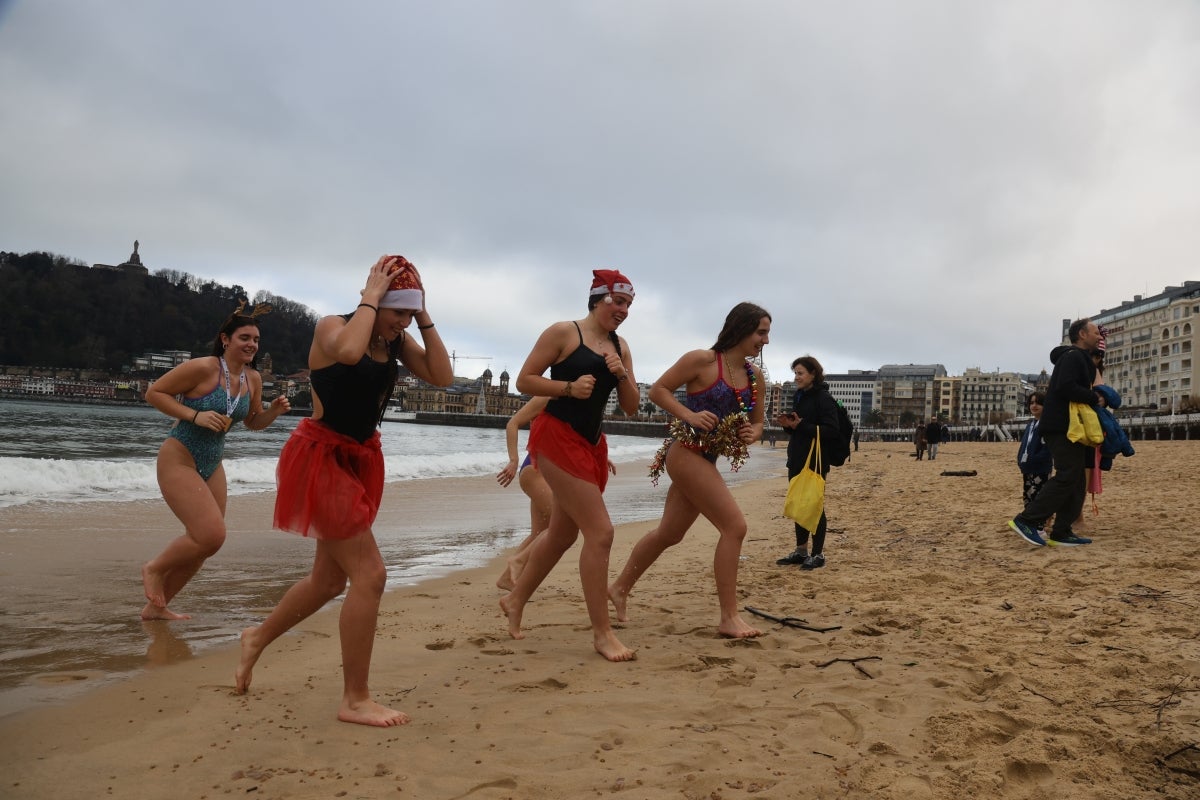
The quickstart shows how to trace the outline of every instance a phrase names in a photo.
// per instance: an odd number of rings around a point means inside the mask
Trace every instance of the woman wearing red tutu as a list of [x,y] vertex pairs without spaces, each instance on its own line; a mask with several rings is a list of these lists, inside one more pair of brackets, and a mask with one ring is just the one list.
[[[526,602],[582,531],[584,541],[578,565],[596,651],[612,662],[633,660],[636,654],[619,641],[612,630],[607,604],[608,560],[614,532],[602,495],[609,474],[606,441],[600,426],[609,395],[616,389],[621,408],[630,416],[636,413],[640,394],[631,370],[632,359],[626,343],[615,331],[626,318],[635,293],[629,279],[614,270],[596,270],[585,319],[554,323],[542,333],[516,379],[518,391],[551,399],[531,424],[528,448],[534,464],[553,491],[553,505],[548,530],[530,546],[528,561],[511,592],[499,601],[507,617],[510,635],[521,640],[521,618]],[[549,368],[550,378],[542,377]]]
[[[371,528],[379,507],[385,475],[378,426],[397,379],[397,359],[427,383],[445,387],[453,381],[449,357],[426,308],[418,270],[402,256],[383,256],[370,270],[360,304],[351,315],[325,317],[318,322],[309,354],[313,400],[313,416],[300,422],[282,451],[277,471],[276,528],[317,538],[312,573],[291,587],[261,626],[246,629],[241,636],[241,657],[235,678],[238,693],[247,692],[256,660],[271,642],[348,589],[339,622],[345,688],[337,719],[376,727],[406,724],[409,716],[374,702],[369,695],[368,678],[380,600],[387,574]],[[404,331],[415,318],[424,347]]]

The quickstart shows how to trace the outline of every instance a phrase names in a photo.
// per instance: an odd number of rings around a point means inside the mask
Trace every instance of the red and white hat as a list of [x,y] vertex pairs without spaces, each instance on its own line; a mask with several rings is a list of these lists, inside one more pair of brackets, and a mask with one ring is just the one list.
[[631,281],[617,270],[603,269],[601,270],[593,270],[593,279],[590,296],[603,295],[614,293],[622,293],[633,297],[635,293]]
[[379,302],[379,308],[418,310],[424,309],[423,298],[423,286],[416,268],[405,258],[401,256],[395,256],[399,263],[391,272],[392,280],[387,291]]

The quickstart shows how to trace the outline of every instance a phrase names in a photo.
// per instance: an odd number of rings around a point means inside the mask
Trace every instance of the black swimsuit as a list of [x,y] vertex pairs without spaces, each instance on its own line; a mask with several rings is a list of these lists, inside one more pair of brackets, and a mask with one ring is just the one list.
[[[561,361],[550,367],[551,380],[573,381],[585,375],[592,375],[596,380],[592,393],[587,399],[564,397],[553,398],[548,402],[545,411],[566,423],[593,445],[598,443],[602,432],[601,427],[604,410],[611,392],[617,387],[617,379],[608,368],[603,356],[584,345],[581,328],[575,323],[579,337],[579,346]],[[620,354],[620,347],[618,342],[616,351]],[[616,336],[611,335],[616,344]]]

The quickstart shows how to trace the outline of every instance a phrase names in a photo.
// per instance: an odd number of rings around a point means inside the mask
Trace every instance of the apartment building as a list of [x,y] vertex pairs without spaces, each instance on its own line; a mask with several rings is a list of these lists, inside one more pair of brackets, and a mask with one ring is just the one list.
[[[1177,412],[1182,402],[1200,394],[1195,353],[1200,342],[1200,281],[1185,281],[1183,285],[1166,287],[1162,293],[1147,298],[1139,295],[1115,308],[1103,310],[1090,318],[1106,331],[1105,381],[1122,395],[1123,407],[1156,408],[1161,411]],[[1063,342],[1071,320],[1063,320]]]
[[847,373],[825,375],[830,393],[847,411],[856,428],[862,426],[863,420],[876,406],[876,383],[879,372],[868,370],[852,370]]

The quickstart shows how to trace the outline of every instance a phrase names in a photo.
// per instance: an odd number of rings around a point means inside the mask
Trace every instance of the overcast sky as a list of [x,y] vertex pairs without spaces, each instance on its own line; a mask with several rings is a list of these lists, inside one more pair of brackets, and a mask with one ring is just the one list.
[[448,347],[462,355],[458,375],[518,370],[539,332],[553,321],[583,317],[592,268],[617,267],[631,277],[638,295],[624,327],[639,381],[651,382],[684,351],[711,346],[728,310],[742,299],[761,303],[775,318],[765,361],[773,379],[788,379],[792,357],[812,353],[832,373],[896,363],[942,363],[952,375],[971,367],[1032,372],[1045,368],[1064,319],[1084,316],[1200,275],[1200,4],[1190,0],[939,0],[859,2],[656,0],[233,2],[0,0],[0,250],[52,252],[91,263],[121,263],[138,238],[144,265],[279,294],[326,314],[352,310],[370,265],[383,253],[403,253],[422,269],[430,310]]

